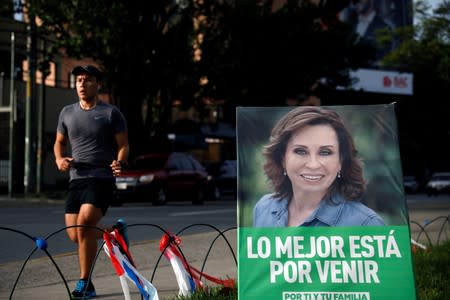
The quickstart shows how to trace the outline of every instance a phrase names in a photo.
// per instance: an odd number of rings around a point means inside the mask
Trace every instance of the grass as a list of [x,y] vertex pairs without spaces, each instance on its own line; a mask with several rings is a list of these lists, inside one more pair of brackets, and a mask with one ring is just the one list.
[[417,294],[417,300],[435,300],[450,299],[450,241],[445,242],[447,243],[432,247],[425,251],[419,250],[413,253],[413,261],[414,265]]
[[[415,278],[417,294],[417,300],[437,300],[450,299],[450,240],[445,243],[438,246],[431,247],[427,250],[417,250],[413,252],[413,265],[415,272]],[[237,300],[237,289],[215,287],[205,291],[198,291],[188,297],[178,296],[167,300]]]
[[236,300],[237,298],[237,290],[236,288],[230,289],[232,288],[220,287],[215,287],[208,290],[202,291],[197,291],[190,296],[179,296],[172,298],[166,300],[212,300],[210,299],[219,300]]

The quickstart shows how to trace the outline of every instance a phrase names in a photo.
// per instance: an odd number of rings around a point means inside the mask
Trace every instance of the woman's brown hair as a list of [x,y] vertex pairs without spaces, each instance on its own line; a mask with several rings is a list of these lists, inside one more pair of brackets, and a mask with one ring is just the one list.
[[282,163],[288,142],[291,137],[293,132],[306,126],[322,125],[325,124],[330,126],[335,130],[338,139],[341,164],[342,165],[340,178],[337,178],[328,190],[327,196],[338,193],[348,200],[360,199],[365,190],[365,181],[363,177],[363,164],[358,155],[351,133],[345,126],[339,115],[334,111],[320,107],[309,107],[301,106],[293,109],[281,118],[272,129],[269,143],[263,148],[263,154],[266,160],[264,164],[264,170],[271,184],[277,199],[286,198],[290,199],[292,196],[292,186],[288,177],[283,174],[284,171]]

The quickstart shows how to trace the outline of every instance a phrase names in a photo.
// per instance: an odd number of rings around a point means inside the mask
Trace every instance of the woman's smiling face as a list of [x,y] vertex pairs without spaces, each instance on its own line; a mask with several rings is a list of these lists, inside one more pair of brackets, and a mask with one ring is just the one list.
[[330,125],[322,124],[307,126],[294,131],[287,145],[284,157],[283,165],[292,184],[293,192],[312,193],[319,193],[323,197],[336,178],[338,173],[341,169],[341,164],[339,152],[339,144],[336,132]]

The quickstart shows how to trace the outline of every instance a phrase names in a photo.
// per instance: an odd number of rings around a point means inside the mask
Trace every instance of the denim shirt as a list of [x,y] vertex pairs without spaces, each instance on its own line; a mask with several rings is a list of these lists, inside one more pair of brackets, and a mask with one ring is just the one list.
[[[322,226],[381,226],[385,224],[381,217],[371,209],[358,201],[348,201],[339,195],[333,195],[330,199],[322,200],[319,206],[307,219],[303,224],[299,224],[299,226],[311,227]],[[253,210],[253,227],[288,227],[288,205],[289,201],[287,198],[279,199],[275,199],[273,194],[266,194],[258,201]]]

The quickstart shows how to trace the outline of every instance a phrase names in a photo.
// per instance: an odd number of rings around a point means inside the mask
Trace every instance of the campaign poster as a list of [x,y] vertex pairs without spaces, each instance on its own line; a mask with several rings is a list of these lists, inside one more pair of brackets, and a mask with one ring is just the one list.
[[410,239],[409,219],[402,182],[402,173],[398,142],[397,124],[394,109],[396,104],[354,106],[237,107],[238,195],[238,298],[248,300],[256,299],[275,300],[353,300],[416,299]]

